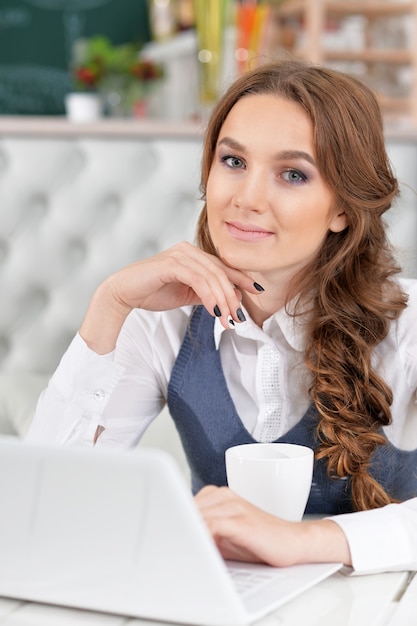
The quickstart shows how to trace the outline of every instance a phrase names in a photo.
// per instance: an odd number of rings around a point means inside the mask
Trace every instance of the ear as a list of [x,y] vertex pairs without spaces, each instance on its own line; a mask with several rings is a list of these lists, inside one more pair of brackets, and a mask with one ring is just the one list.
[[343,231],[348,225],[348,221],[345,211],[337,212],[337,209],[331,221],[329,226],[329,230],[336,233]]

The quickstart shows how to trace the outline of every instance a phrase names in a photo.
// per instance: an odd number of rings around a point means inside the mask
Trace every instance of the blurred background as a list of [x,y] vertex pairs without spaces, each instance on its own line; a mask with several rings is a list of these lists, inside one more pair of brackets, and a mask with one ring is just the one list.
[[247,68],[287,53],[340,68],[361,77],[378,91],[386,115],[396,119],[417,121],[416,86],[417,51],[415,41],[416,3],[403,0],[365,0],[361,2],[337,0],[3,0],[0,4],[0,115],[62,115],[66,113],[66,95],[74,92],[97,93],[101,99],[100,115],[109,116],[150,116],[174,119],[185,119],[200,115],[212,104],[226,84]]

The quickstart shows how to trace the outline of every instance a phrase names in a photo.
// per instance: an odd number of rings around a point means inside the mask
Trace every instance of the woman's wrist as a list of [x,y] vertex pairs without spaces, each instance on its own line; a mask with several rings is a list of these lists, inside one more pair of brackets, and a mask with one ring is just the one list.
[[79,330],[79,334],[87,344],[89,348],[99,354],[105,354],[114,350],[118,336],[126,318],[132,310],[130,307],[123,303],[116,297],[112,281],[112,277],[109,277],[98,287],[92,297],[84,319]]
[[341,562],[347,566],[352,566],[350,551],[347,539],[342,529],[333,521],[329,519],[321,520],[307,520],[300,523],[299,529],[303,536],[303,540],[299,542],[300,548],[299,562]]

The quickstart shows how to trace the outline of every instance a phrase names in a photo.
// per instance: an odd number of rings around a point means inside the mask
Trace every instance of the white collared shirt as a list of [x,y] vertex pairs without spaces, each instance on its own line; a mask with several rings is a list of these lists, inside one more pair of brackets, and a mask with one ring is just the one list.
[[[166,401],[168,381],[187,326],[191,307],[164,312],[132,311],[121,331],[115,351],[108,355],[100,356],[89,350],[79,335],[75,337],[39,402],[28,436],[28,440],[92,446],[94,434],[99,423],[106,428],[98,440],[100,446],[134,446],[150,423],[160,412]],[[262,385],[263,374],[272,352],[278,365],[279,435],[285,433],[301,419],[311,402],[307,393],[310,379],[303,362],[304,337],[301,322],[281,310],[264,322],[263,329],[256,326],[245,311],[247,321],[226,332],[215,319],[214,338],[219,351],[229,391],[244,425],[254,438],[264,442],[269,440],[265,416],[265,395]],[[403,286],[409,294],[409,305],[398,320],[392,323],[388,336],[375,350],[373,357],[375,366],[393,390],[394,400],[392,407],[393,423],[384,429],[387,436],[398,448],[417,449],[417,281],[403,280]],[[359,571],[377,571],[381,569],[402,569],[406,553],[408,568],[412,563],[417,569],[417,498],[405,503],[369,512],[350,514],[336,518],[348,536],[355,568]],[[381,541],[387,543],[382,558],[379,549],[374,553],[365,544],[363,529],[367,527],[376,533],[375,524],[380,529]],[[389,528],[396,532],[407,532],[394,543]]]

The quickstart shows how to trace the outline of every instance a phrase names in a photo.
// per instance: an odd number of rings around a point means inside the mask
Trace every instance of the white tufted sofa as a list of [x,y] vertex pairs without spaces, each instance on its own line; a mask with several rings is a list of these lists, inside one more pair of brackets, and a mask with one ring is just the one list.
[[[24,434],[38,396],[78,327],[94,289],[105,276],[124,265],[157,252],[182,239],[193,240],[197,215],[201,206],[199,195],[199,174],[201,155],[201,140],[199,132],[180,134],[126,125],[109,132],[109,127],[70,127],[64,120],[53,133],[46,122],[38,121],[44,131],[31,127],[25,135],[23,122],[19,122],[13,133],[0,123],[0,291],[2,297],[0,312],[0,432]],[[165,416],[164,427],[154,425],[159,437],[170,425]]]
[[[81,127],[72,126],[66,121],[0,119],[0,316],[0,432],[24,435],[38,396],[78,327],[94,288],[109,273],[134,260],[145,257],[182,239],[193,240],[196,220],[201,204],[199,197],[199,174],[201,155],[201,131],[197,128],[130,122],[104,122]],[[402,183],[402,197],[390,220],[392,239],[399,249],[407,276],[416,276],[417,200],[413,189],[417,167],[417,142],[409,134],[404,138],[389,139],[389,149],[396,172]],[[165,414],[146,434],[144,443],[164,443],[183,460],[173,425]]]

